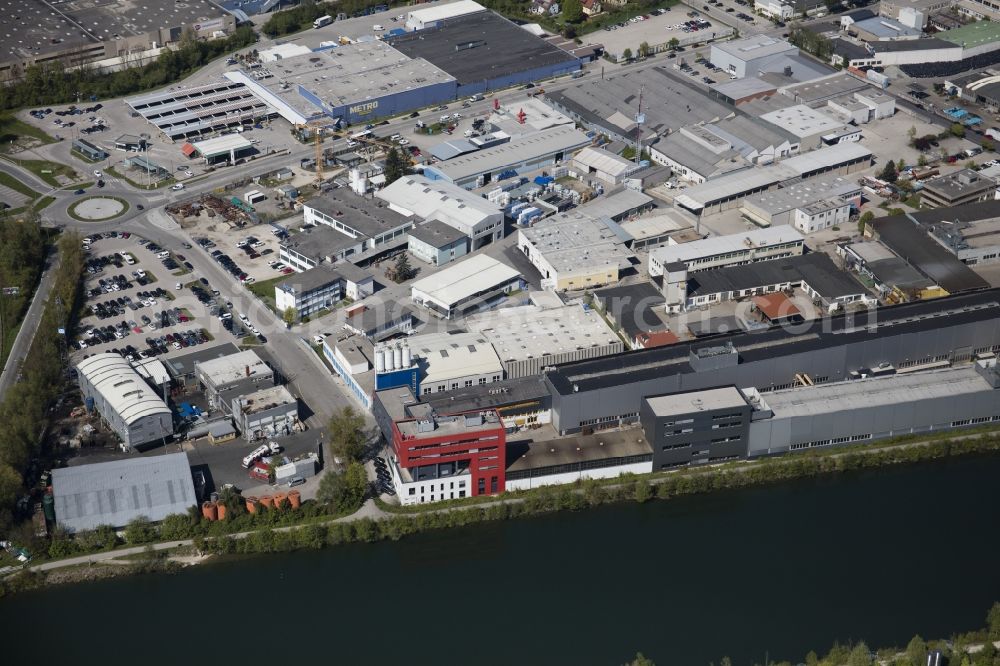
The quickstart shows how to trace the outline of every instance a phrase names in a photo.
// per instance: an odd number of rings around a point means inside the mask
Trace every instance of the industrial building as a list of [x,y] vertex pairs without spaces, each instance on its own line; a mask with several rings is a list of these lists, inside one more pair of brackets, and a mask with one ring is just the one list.
[[318,227],[303,229],[298,233],[290,235],[279,242],[279,260],[299,272],[307,271],[323,264],[335,264],[349,257],[355,257],[362,254],[365,237],[356,238],[340,232],[330,227],[324,225]]
[[542,277],[541,285],[543,289],[552,289],[558,291],[573,291],[602,286],[618,281],[622,269],[627,268],[632,253],[625,245],[624,238],[616,232],[617,225],[606,218],[594,218],[577,211],[560,213],[542,220],[532,227],[518,230],[517,247],[539,271]]
[[627,340],[633,340],[642,335],[667,329],[667,323],[657,315],[657,309],[662,313],[665,300],[663,292],[653,282],[640,282],[631,284],[608,287],[594,292],[594,303],[604,314],[610,323],[621,330]]
[[436,4],[430,7],[414,10],[407,13],[405,24],[407,29],[413,31],[436,27],[446,20],[486,10],[483,6],[473,0],[458,0],[457,2],[443,3]]
[[374,344],[369,338],[356,335],[334,340],[326,338],[322,345],[324,356],[334,370],[342,379],[366,410],[371,410],[375,391],[406,386],[415,394],[419,393],[420,368],[411,353],[410,347],[404,342],[392,344]]
[[703,126],[696,126],[682,129],[659,140],[648,148],[650,159],[655,163],[667,166],[682,179],[698,184],[725,174],[751,168],[753,164],[738,153],[732,145]]
[[992,179],[982,175],[970,169],[962,170],[925,181],[921,190],[921,205],[925,208],[948,208],[970,203],[994,199],[997,191],[997,183]]
[[731,41],[712,44],[709,59],[712,64],[730,74],[742,78],[756,75],[769,62],[783,56],[798,55],[798,48],[786,41],[765,35],[758,35],[750,37]]
[[638,164],[601,148],[588,146],[584,148],[575,154],[570,165],[571,170],[582,180],[589,181],[595,179],[606,185],[614,186],[622,184],[627,176],[640,169]]
[[406,233],[414,226],[414,220],[398,213],[379,199],[371,199],[356,195],[346,188],[336,188],[308,201],[303,207],[303,218],[305,225],[325,225],[345,236],[343,248],[334,254],[339,258],[346,258],[358,254],[375,251],[394,245],[405,245]]
[[560,126],[539,134],[526,136],[489,148],[426,166],[424,172],[425,176],[431,180],[443,180],[467,189],[479,187],[524,173],[546,168],[566,161],[578,150],[591,144],[591,139],[571,126]]
[[407,218],[416,217],[426,221],[437,221],[452,227],[467,237],[472,250],[476,250],[491,242],[501,240],[504,234],[503,213],[497,204],[449,182],[439,180],[433,181],[418,175],[407,175],[376,192],[376,196],[388,203],[390,209]]
[[275,285],[275,304],[277,312],[282,313],[292,307],[299,317],[310,317],[323,310],[332,308],[343,299],[360,300],[374,293],[374,280],[371,273],[347,262],[334,266],[323,264],[294,275],[288,279]]
[[[155,127],[170,141],[193,139],[276,116],[274,107],[253,95],[242,83],[224,79],[204,84],[170,89],[126,98],[125,102],[131,109]],[[119,149],[130,149],[127,145]]]
[[798,180],[804,180],[825,174],[846,175],[868,168],[873,160],[871,151],[854,143],[842,143],[785,159],[779,163],[758,168],[739,171],[721,176],[699,185],[687,189],[675,198],[676,205],[697,215],[716,212],[739,206],[745,198],[771,189],[780,184]]
[[120,69],[125,65],[144,65],[156,59],[163,47],[175,46],[186,32],[192,31],[197,38],[210,39],[229,35],[236,27],[236,18],[209,0],[191,0],[183,3],[153,2],[141,6],[124,0],[112,0],[100,4],[75,2],[52,4],[38,0],[4,0],[0,5],[0,11],[5,17],[6,40],[0,55],[0,80],[20,79],[28,66],[59,62],[68,67],[85,65],[110,71]]
[[653,455],[650,445],[641,429],[634,428],[618,432],[604,432],[597,435],[585,435],[572,438],[535,442],[508,442],[507,449],[506,489],[510,491],[523,490],[544,486],[575,483],[587,479],[615,478],[625,474],[642,474],[653,472]]
[[298,56],[282,59],[268,65],[270,77],[256,78],[253,70],[233,70],[223,73],[228,80],[246,87],[259,100],[272,108],[292,125],[304,124],[312,120],[327,119],[347,124],[360,123],[454,100],[457,94],[455,78],[423,58],[406,56],[381,39],[355,42]]
[[655,202],[653,198],[637,190],[627,187],[607,192],[602,196],[593,199],[578,206],[577,211],[593,218],[606,218],[618,222],[629,219],[655,208]]
[[498,412],[486,409],[469,412],[437,411],[429,405],[418,402],[411,392],[404,388],[377,392],[374,410],[376,420],[393,453],[390,467],[396,491],[403,506],[473,496],[500,494],[505,491],[506,433]]
[[213,407],[228,409],[230,405],[224,398],[223,393],[234,392],[238,395],[247,394],[274,385],[274,371],[252,350],[245,350],[238,353],[196,362],[194,370],[198,381],[203,387],[209,402]]
[[[853,127],[849,134],[854,139],[841,137],[840,133],[845,127],[843,122],[817,110],[803,104],[799,104],[761,115],[760,119],[770,124],[775,128],[791,134],[798,140],[798,150],[803,151],[814,149],[824,144],[840,143],[846,140],[859,140],[861,131]],[[829,135],[837,135],[838,139],[834,141],[825,140]]]
[[[758,226],[792,225],[802,233],[806,233],[846,222],[852,209],[860,207],[862,188],[856,181],[840,177],[794,182],[785,187],[775,189],[746,198],[740,208],[742,215]],[[833,211],[820,219],[816,217],[827,211]]]
[[649,274],[654,277],[664,275],[666,265],[683,264],[689,273],[728,266],[746,264],[804,254],[804,237],[796,230],[787,226],[778,226],[722,236],[717,236],[682,244],[655,248],[649,254],[648,266]]
[[[761,294],[769,294],[794,289],[801,289],[807,296],[820,304],[829,313],[849,304],[857,302],[874,303],[864,286],[839,269],[826,254],[813,252],[803,255],[796,255],[773,260],[701,271],[689,277],[686,283],[678,287],[684,308],[694,308]],[[670,308],[673,304],[669,295],[666,306]]]
[[680,392],[644,397],[640,404],[639,421],[653,450],[652,467],[656,470],[688,465],[720,462],[746,456],[747,436],[752,409],[743,394],[733,386],[686,392]]
[[208,139],[184,144],[181,149],[183,154],[190,158],[196,155],[202,158],[206,164],[236,164],[238,160],[248,156],[256,151],[251,142],[239,134],[228,134]]
[[98,161],[106,159],[108,155],[107,151],[84,139],[75,139],[72,143],[72,150],[77,151],[86,158],[92,161]]
[[485,335],[474,332],[467,333],[454,331],[438,333],[425,333],[412,336],[406,341],[420,372],[419,391],[414,395],[424,395],[456,390],[498,382],[503,379],[504,368],[494,348]]
[[442,265],[461,258],[468,253],[469,237],[449,225],[437,220],[432,220],[423,224],[418,225],[408,231],[408,251],[418,259],[434,266]]
[[540,374],[544,368],[562,363],[617,354],[625,349],[623,342],[595,310],[577,302],[548,308],[534,304],[496,310],[471,316],[463,324],[471,331],[481,334],[493,347],[503,364],[506,378],[515,378]]
[[[580,69],[580,61],[569,53],[527,31],[505,18],[491,11],[474,11],[461,16],[437,20],[436,26],[386,38],[393,47],[411,58],[426,60],[447,73],[457,81],[456,95],[460,97],[542,80],[571,73]],[[441,12],[448,11],[448,5],[436,9]]]
[[936,240],[955,255],[959,260],[969,266],[991,264],[1000,261],[1000,201],[990,200],[955,207],[910,213],[909,217],[920,225]]
[[551,392],[553,424],[560,433],[578,432],[582,427],[607,428],[635,421],[646,396],[728,386],[755,387],[760,393],[847,380],[855,373],[887,365],[904,372],[967,362],[976,354],[1000,350],[1000,290],[986,290],[949,297],[839,315],[801,324],[793,330],[780,327],[761,332],[720,334],[705,342],[685,343],[626,353],[610,359],[596,359],[558,366],[544,376]]
[[344,324],[344,329],[375,342],[401,334],[407,334],[412,330],[414,323],[413,311],[402,305],[398,303],[383,303],[379,307],[369,308],[362,304],[352,306],[346,309],[347,314]]
[[231,405],[231,411],[236,427],[247,441],[272,438],[292,433],[298,422],[298,408],[297,399],[283,386],[271,386],[233,398]]
[[119,437],[124,448],[133,449],[164,443],[173,436],[173,420],[171,410],[160,396],[131,366],[127,360],[117,353],[99,353],[84,359],[77,364],[79,386],[87,408],[96,409],[110,429]]
[[458,315],[490,307],[503,299],[510,291],[521,288],[522,279],[518,271],[484,254],[479,254],[468,258],[426,277],[414,281],[411,286],[411,296],[413,301],[440,317],[449,319]]
[[142,517],[154,522],[160,521],[170,515],[185,515],[197,502],[192,473],[186,453],[181,452],[60,468],[52,470],[52,487],[57,525],[71,533],[94,529],[105,524],[119,530],[126,527],[131,520]]

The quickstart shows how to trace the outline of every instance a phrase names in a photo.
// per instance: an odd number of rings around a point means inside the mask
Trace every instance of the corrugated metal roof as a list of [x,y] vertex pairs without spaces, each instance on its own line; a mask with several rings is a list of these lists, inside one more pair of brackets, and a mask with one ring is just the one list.
[[101,395],[110,406],[129,425],[142,418],[155,414],[170,414],[170,410],[164,402],[122,356],[111,353],[102,353],[86,358],[77,364],[77,369]]

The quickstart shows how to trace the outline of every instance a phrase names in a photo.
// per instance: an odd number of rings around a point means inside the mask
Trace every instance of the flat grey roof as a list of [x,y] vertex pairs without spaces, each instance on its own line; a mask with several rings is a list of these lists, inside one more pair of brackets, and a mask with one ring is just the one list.
[[674,132],[652,144],[651,148],[707,179],[751,168],[752,164],[743,157],[737,150],[729,149],[717,154],[707,150],[682,132]]
[[654,202],[653,198],[641,192],[626,187],[615,192],[594,199],[578,207],[579,211],[596,218],[604,217],[614,219],[638,209],[648,206]]
[[711,389],[646,397],[645,401],[656,416],[667,416],[675,414],[684,414],[702,411],[732,408],[742,408],[748,404],[742,393],[732,386]]
[[[856,78],[845,73],[838,73],[792,86],[783,89],[783,93],[797,103],[809,104],[818,101],[838,97],[872,87]],[[866,57],[868,52],[863,47],[859,47]]]
[[277,288],[289,293],[302,294],[323,288],[335,282],[340,282],[341,276],[339,272],[327,264],[321,264],[313,268],[290,276],[285,280],[278,283]]
[[373,238],[412,222],[408,218],[390,209],[387,203],[377,198],[372,199],[356,195],[350,189],[341,187],[333,189],[307,201],[305,205],[329,216],[368,237]]
[[760,94],[773,93],[777,91],[777,86],[752,76],[732,80],[728,80],[718,83],[713,84],[709,87],[717,93],[734,100],[738,100],[745,97]]
[[894,52],[917,51],[944,49],[960,49],[961,47],[953,43],[937,38],[926,38],[926,39],[891,41],[879,41],[869,44],[875,52]]
[[773,215],[782,213],[815,203],[833,197],[840,197],[848,195],[860,194],[861,187],[857,182],[844,177],[833,177],[807,180],[793,183],[785,187],[777,188],[748,197],[744,202],[744,206],[752,206]]
[[488,171],[494,171],[558,153],[567,153],[590,144],[591,139],[571,125],[555,127],[537,134],[521,137],[502,144],[435,164],[431,168],[445,175],[454,182]]
[[231,342],[226,342],[220,345],[197,349],[186,354],[164,359],[164,363],[175,378],[194,373],[195,364],[204,361],[234,354],[239,352],[239,348]]
[[160,454],[101,463],[89,464],[52,470],[52,482],[57,523],[71,532],[92,529],[100,525],[110,525],[117,528],[123,527],[133,519],[143,515],[151,521],[159,521],[171,514],[184,514],[197,502],[187,453]]
[[431,220],[423,224],[417,225],[408,231],[410,237],[414,238],[435,248],[447,247],[468,236],[453,227],[438,220]]
[[569,68],[580,63],[575,57],[491,11],[482,11],[443,21],[440,27],[421,30],[389,38],[389,42],[396,48],[414,58],[424,58],[450,74],[462,85],[513,75],[529,70],[563,64]]
[[950,199],[954,199],[968,193],[990,190],[996,188],[997,182],[970,169],[963,169],[952,173],[940,176],[924,182],[924,189]]
[[826,253],[813,252],[808,254],[702,271],[690,275],[688,282],[688,297],[736,291],[788,282],[804,281],[824,298],[833,299],[867,293],[865,287],[837,267]]
[[334,256],[342,250],[360,244],[362,239],[355,239],[345,234],[326,226],[319,226],[293,234],[279,244],[317,261],[328,256]]
[[629,340],[634,340],[638,334],[666,329],[666,324],[657,313],[665,302],[665,297],[657,286],[650,281],[604,288],[595,291],[595,297],[601,301],[602,307],[615,322],[623,329]]
[[535,442],[507,442],[507,473],[548,468],[600,460],[638,456],[651,455],[652,450],[641,428],[632,428],[627,430],[617,431],[605,431],[598,434],[565,438]]
[[784,40],[761,34],[741,39],[713,44],[712,47],[739,59],[746,61],[775,55],[790,51],[798,51],[797,47]]

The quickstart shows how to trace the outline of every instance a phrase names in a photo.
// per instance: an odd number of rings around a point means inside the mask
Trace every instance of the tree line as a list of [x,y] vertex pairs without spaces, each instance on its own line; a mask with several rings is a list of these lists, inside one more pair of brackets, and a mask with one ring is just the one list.
[[[71,232],[63,235],[58,242],[60,262],[56,271],[52,291],[46,303],[30,349],[21,367],[20,380],[11,386],[0,407],[0,468],[0,534],[10,528],[15,520],[15,502],[24,490],[24,480],[41,471],[38,467],[43,432],[46,426],[49,406],[61,393],[66,377],[65,373],[66,355],[64,337],[59,334],[59,329],[70,330],[80,301],[80,286],[84,261],[79,233]],[[24,235],[29,236],[34,232],[26,231]]]
[[198,40],[190,32],[183,37],[178,49],[166,49],[151,63],[141,66],[128,66],[117,72],[107,72],[91,67],[68,69],[59,61],[33,65],[12,74],[12,81],[0,87],[0,108],[7,109],[71,103],[79,99],[110,98],[147,91],[178,81],[205,64],[218,57],[255,43],[258,38],[251,26],[243,25],[227,38],[211,40]]
[[325,15],[336,17],[340,12],[352,17],[367,15],[372,7],[400,5],[404,3],[385,0],[341,0],[337,2],[304,2],[293,8],[273,13],[266,23],[261,27],[262,32],[269,37],[274,37],[293,33],[311,28],[315,19]]

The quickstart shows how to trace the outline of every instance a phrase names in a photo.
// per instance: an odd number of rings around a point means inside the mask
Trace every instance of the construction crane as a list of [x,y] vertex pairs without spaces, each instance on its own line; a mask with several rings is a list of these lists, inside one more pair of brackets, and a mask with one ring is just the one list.
[[315,150],[314,158],[316,175],[314,183],[318,186],[323,180],[323,152],[322,147],[323,135],[323,131],[331,126],[331,121],[326,118],[312,120],[304,124],[296,125],[296,129],[306,137],[308,136],[308,131],[312,131]]

